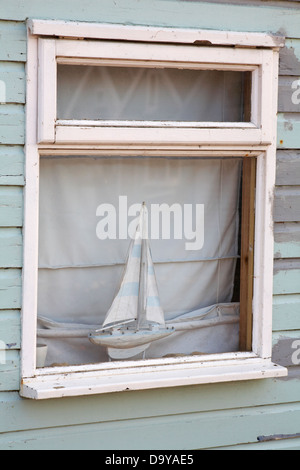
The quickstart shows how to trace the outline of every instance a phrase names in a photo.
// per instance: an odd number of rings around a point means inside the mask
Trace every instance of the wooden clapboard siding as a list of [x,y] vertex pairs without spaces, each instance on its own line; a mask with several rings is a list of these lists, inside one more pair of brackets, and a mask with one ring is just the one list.
[[7,432],[15,432],[21,429],[25,431],[50,427],[60,428],[81,425],[88,423],[113,422],[117,420],[124,421],[131,419],[141,420],[146,418],[198,413],[208,413],[220,409],[229,411],[235,408],[246,408],[250,406],[256,407],[270,405],[270,395],[274,406],[284,403],[293,403],[299,401],[300,381],[275,380],[269,379],[264,381],[230,383],[222,384],[221,388],[214,385],[207,385],[188,387],[136,392],[108,394],[100,396],[65,398],[61,400],[50,400],[39,402],[21,399],[17,393],[0,393],[0,414],[2,418],[0,422],[0,433]]
[[0,81],[4,82],[6,94],[5,99],[5,103],[25,103],[25,90],[26,86],[25,71],[25,64],[17,62],[0,62]]
[[277,153],[277,162],[276,185],[279,186],[295,186],[299,185],[300,177],[300,150],[287,150],[283,151],[279,150]]
[[22,146],[8,146],[0,145],[0,185],[9,185],[18,186],[24,184],[24,151]]
[[[275,260],[273,314],[273,360],[290,368],[290,377],[299,376],[298,368],[293,362],[294,342],[300,335],[300,273],[299,269],[300,247],[300,194],[299,190],[300,170],[299,147],[300,149],[299,131],[300,111],[299,102],[300,48],[300,39],[288,39],[285,46],[280,55],[280,69],[278,111],[278,148],[287,150],[278,150],[277,157],[277,169],[274,211],[276,224],[274,228],[275,244]],[[268,449],[272,448],[271,444],[264,443]],[[299,443],[294,446],[299,448]]]
[[183,27],[191,27],[207,29],[212,29],[244,31],[257,31],[278,32],[290,38],[299,38],[299,32],[300,14],[299,9],[280,8],[273,5],[269,7],[259,5],[253,6],[250,1],[248,5],[232,5],[229,0],[226,4],[218,4],[207,1],[193,1],[169,0],[165,2],[154,0],[150,4],[148,0],[129,0],[125,2],[121,0],[90,0],[86,2],[70,0],[40,3],[40,0],[22,1],[16,5],[16,0],[5,3],[5,0],[1,0],[1,15],[4,20],[23,21],[27,18],[36,18],[115,23]]
[[300,113],[300,78],[293,76],[283,76],[279,78],[279,94],[278,111],[284,113]]
[[299,401],[300,382],[294,381],[290,384],[285,380],[275,380],[270,379],[263,381],[230,383],[222,384],[221,388],[214,385],[207,385],[188,387],[135,392],[108,394],[100,396],[69,398],[39,402],[28,400],[22,400],[17,393],[0,393],[0,414],[4,419],[0,421],[0,433],[5,431],[12,432],[22,429],[27,431],[39,428],[73,426],[87,423],[112,422],[116,420],[140,419],[158,416],[180,415],[185,413],[210,412],[218,409],[229,410],[236,408],[245,408],[249,406],[264,406],[270,404],[270,394],[272,398],[272,404],[291,403]]
[[[26,82],[25,77],[26,41],[26,29],[23,23],[0,22],[0,80],[2,84],[1,102],[5,99],[5,104],[0,104],[0,262],[0,359],[0,391],[18,390],[20,381],[20,347],[21,329],[20,310],[22,305],[21,298],[21,271],[22,261],[23,190],[24,180],[24,151],[23,147],[25,132],[25,116],[24,111]],[[5,364],[2,363],[5,356]]]
[[21,270],[17,269],[0,269],[0,294],[1,292],[0,301],[0,310],[13,309],[21,309]]
[[6,349],[11,350],[20,349],[20,332],[21,328],[20,317],[20,310],[0,310],[0,337],[2,342],[6,344]]
[[300,114],[296,113],[279,113],[278,118],[278,128],[277,143],[279,149],[300,149]]
[[[299,198],[300,106],[291,102],[291,84],[300,78],[300,8],[286,8],[287,2],[274,3],[250,1],[243,5],[227,0],[221,3],[170,0],[166,1],[130,0],[126,2],[119,0],[73,0],[42,2],[38,0],[0,1],[1,13],[0,30],[0,80],[6,84],[7,103],[0,106],[0,340],[5,344],[7,359],[5,366],[0,364],[0,448],[97,449],[145,448],[180,449],[203,448],[287,449],[293,447],[300,449],[300,439],[256,443],[259,435],[290,434],[299,433],[300,405],[300,372],[291,362],[291,347],[293,340],[300,338],[300,279]],[[288,39],[280,58],[277,182],[275,205],[275,258],[273,318],[273,330],[274,358],[292,367],[290,380],[268,380],[198,386],[36,402],[21,399],[17,392],[19,387],[20,311],[22,306],[21,289],[24,158],[23,146],[25,137],[24,120],[25,86],[26,36],[25,21],[27,17],[177,27],[190,27],[246,31],[267,31],[285,34]]]
[[20,228],[0,228],[0,268],[12,268],[22,267],[22,259],[23,255],[22,251],[22,234]]
[[274,284],[274,295],[289,294],[299,294],[300,278],[300,260],[282,260],[282,262],[279,260],[275,261]]
[[[278,234],[275,233],[275,253],[274,255],[275,259],[281,258],[279,259],[299,258],[300,256],[300,241],[276,241]],[[293,236],[294,238],[294,233]]]
[[276,436],[270,435],[268,439],[264,442],[262,442],[251,444],[243,444],[235,446],[219,447],[218,450],[223,451],[229,450],[232,451],[246,451],[244,450],[251,451],[256,450],[265,451],[263,450],[272,451],[296,451],[300,450],[300,439],[295,437],[294,435],[290,435],[284,439],[281,435]]
[[300,221],[300,203],[299,205],[300,197],[300,186],[292,186],[294,187],[286,186],[276,187],[275,195],[275,199],[274,216],[275,222],[289,222]]
[[21,145],[25,143],[25,119],[24,106],[17,104],[2,104],[0,107],[0,144]]
[[[0,445],[0,449],[39,450],[55,449],[59,450],[81,448],[86,450],[103,449],[103,442],[106,442],[105,450],[116,450],[116,443],[118,443],[118,450],[139,449],[153,449],[160,450],[171,449],[176,450],[217,448],[223,446],[229,446],[234,442],[238,444],[252,443],[257,442],[258,436],[279,433],[290,434],[298,432],[298,424],[300,417],[300,406],[298,402],[291,404],[269,405],[262,407],[249,407],[230,410],[219,410],[206,413],[185,413],[180,416],[180,426],[176,415],[150,417],[146,419],[121,421],[117,419],[113,422],[92,423],[62,428],[49,428],[42,430],[20,431],[3,435]],[[148,446],[150,441],[153,447]]]
[[[0,21],[0,29],[1,33],[0,38],[0,61],[19,62],[26,62],[26,27],[24,22],[12,22]],[[2,16],[2,11],[4,11],[4,7],[1,7],[1,18]]]
[[287,75],[296,76],[300,75],[300,40],[298,36],[297,39],[291,39],[287,37],[285,48],[281,51],[280,56],[280,75]]
[[[0,372],[1,370],[0,379],[0,392],[10,390],[18,390],[20,379],[20,362],[19,351],[13,350],[6,350],[5,355],[6,353],[5,364],[0,364]],[[1,436],[0,441],[1,443]]]
[[23,222],[23,188],[19,187],[11,186],[0,186],[0,227],[21,227]]
[[275,295],[273,302],[273,332],[281,331],[285,331],[300,330],[300,294],[288,294],[286,295]]
[[274,251],[274,255],[275,259],[290,259],[300,258],[300,223],[276,223],[274,229],[275,247]]
[[[268,380],[247,383],[224,384],[220,387],[209,385],[122,394],[105,395],[100,397],[78,398],[40,402],[24,401],[16,394],[0,393],[0,411],[2,418],[0,425],[0,432],[7,431],[0,440],[0,448],[18,448],[27,446],[50,448],[66,447],[75,448],[108,448],[118,442],[121,449],[124,444],[126,449],[151,448],[146,441],[136,440],[135,436],[144,427],[152,447],[176,449],[207,448],[248,442],[255,443],[259,435],[269,435],[275,432],[289,434],[295,432],[296,423],[292,420],[284,422],[286,417],[292,412],[297,412],[300,381]],[[232,438],[232,423],[244,416],[245,420],[241,426],[248,427],[248,434],[236,435]],[[166,428],[163,433],[170,436],[166,439],[156,435],[163,424]],[[83,438],[85,428],[88,434],[95,432],[94,440]],[[261,419],[254,425],[248,417],[252,416],[254,421],[261,410]],[[205,423],[210,420],[209,436],[205,437]],[[55,435],[59,436],[64,435],[66,440],[60,444],[55,439]],[[111,429],[116,432],[114,444],[111,444]],[[78,435],[83,440],[72,443],[72,437]],[[183,423],[184,429],[180,431],[175,429],[179,423]],[[277,424],[267,418],[269,414],[278,420]],[[24,441],[34,439],[30,445]],[[156,433],[151,432],[150,425]],[[189,435],[193,430],[193,438]],[[191,427],[187,428],[190,421]]]

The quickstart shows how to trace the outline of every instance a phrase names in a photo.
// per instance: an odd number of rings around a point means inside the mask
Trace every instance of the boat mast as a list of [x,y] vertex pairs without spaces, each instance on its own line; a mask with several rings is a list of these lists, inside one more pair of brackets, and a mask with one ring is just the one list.
[[140,266],[139,281],[138,309],[137,314],[137,332],[146,318],[146,300],[145,296],[147,291],[146,286],[146,261],[147,257],[146,242],[146,238],[147,234],[146,233],[145,215],[146,205],[143,201],[141,212],[142,212],[142,216],[140,220],[141,250]]

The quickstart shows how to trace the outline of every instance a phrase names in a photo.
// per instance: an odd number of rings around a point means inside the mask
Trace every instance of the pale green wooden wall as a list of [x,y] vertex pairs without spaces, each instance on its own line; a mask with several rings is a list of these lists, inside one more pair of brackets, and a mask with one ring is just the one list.
[[[5,81],[7,98],[5,104],[0,104],[0,340],[6,344],[6,365],[0,365],[0,449],[197,449],[210,448],[263,449],[300,449],[300,439],[287,439],[257,444],[257,437],[263,435],[300,433],[300,372],[298,366],[291,367],[291,342],[300,337],[300,106],[292,105],[290,84],[295,79],[300,79],[300,2],[270,2],[248,1],[241,5],[224,1],[217,3],[192,0],[51,0],[44,2],[37,0],[0,0],[0,81]],[[289,379],[268,380],[177,388],[35,402],[19,398],[20,312],[21,307],[22,243],[24,167],[24,128],[26,36],[25,19],[35,18],[203,28],[248,31],[266,31],[285,34],[288,39],[286,48],[281,54],[278,128],[277,185],[275,209],[275,221],[274,323],[273,327],[274,359],[290,367]]]

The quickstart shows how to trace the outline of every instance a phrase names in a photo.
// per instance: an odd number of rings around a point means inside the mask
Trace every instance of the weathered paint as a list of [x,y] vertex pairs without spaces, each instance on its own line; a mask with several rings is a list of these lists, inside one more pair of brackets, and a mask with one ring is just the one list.
[[275,295],[273,301],[273,332],[283,331],[288,330],[286,331],[300,330],[300,294],[285,294],[280,295]]
[[0,269],[0,290],[1,294],[0,301],[0,310],[13,309],[21,309],[21,270],[17,269]]
[[42,4],[39,0],[23,1],[17,3],[17,0],[12,1],[7,4],[4,0],[0,0],[0,7],[2,18],[6,20],[23,21],[27,18],[60,19],[65,20],[114,23],[183,27],[190,27],[207,29],[266,32],[280,33],[290,38],[299,38],[299,31],[300,13],[298,9],[284,9],[273,6],[269,7],[260,5],[253,6],[250,1],[245,5],[217,4],[213,2],[183,2],[179,0],[152,0],[150,4],[148,0],[129,0],[125,2],[121,0],[102,0],[100,4],[98,0],[79,1],[66,0],[62,3],[56,0]]
[[23,222],[23,189],[19,187],[11,186],[0,186],[0,227],[21,227]]
[[[1,21],[0,24],[1,35],[0,36],[0,60],[3,61],[26,62],[26,27],[24,22],[20,23],[14,22],[7,22]],[[4,11],[4,7],[0,7],[1,15]]]
[[5,343],[5,350],[13,350],[20,349],[20,332],[21,328],[20,315],[20,310],[0,310],[0,336],[1,344]]
[[[5,84],[7,97],[6,104],[0,106],[0,340],[5,346],[7,362],[0,367],[0,448],[50,449],[67,448],[119,449],[144,448],[147,437],[149,448],[180,449],[203,448],[259,449],[300,448],[300,440],[296,438],[277,441],[258,442],[258,437],[278,434],[291,435],[299,432],[300,407],[300,370],[291,362],[291,347],[294,341],[300,338],[300,311],[299,194],[300,112],[299,105],[292,103],[290,85],[300,77],[300,8],[286,8],[280,1],[276,4],[251,2],[246,5],[223,3],[165,0],[130,0],[126,2],[119,0],[74,0],[42,2],[38,0],[0,1],[1,19],[10,21],[0,21],[0,78]],[[292,366],[289,380],[273,379],[216,385],[206,385],[98,396],[36,402],[21,399],[18,394],[19,380],[20,329],[22,246],[24,163],[23,143],[25,138],[24,119],[25,89],[26,34],[25,21],[27,17],[37,18],[181,27],[190,27],[245,31],[267,31],[287,35],[286,48],[281,52],[280,75],[278,138],[277,180],[275,207],[275,259],[273,321],[274,359]]]
[[279,149],[300,149],[300,118],[299,114],[295,113],[280,113],[278,116],[278,130],[277,143]]
[[2,104],[0,107],[0,144],[12,144],[10,145],[25,144],[25,128],[24,130],[25,123],[25,119],[24,106],[17,104]]
[[20,228],[0,228],[0,268],[11,268],[22,267],[22,260],[23,256],[22,249],[22,242],[23,242],[21,230]]
[[286,44],[280,55],[280,75],[290,75],[295,76],[300,75],[300,42],[299,38],[297,39],[286,39]]
[[7,103],[25,103],[25,86],[26,82],[25,77],[25,65],[17,62],[0,62],[0,81],[5,84],[5,93],[4,100],[0,99],[1,102],[4,101]]
[[21,186],[24,184],[24,149],[20,146],[8,146],[0,145],[0,185]]
[[276,189],[275,193],[274,214],[274,218],[275,222],[289,222],[300,221],[300,207],[299,203],[300,195],[300,186],[281,186]]
[[[274,227],[275,246],[274,249],[274,257],[277,259],[293,259],[300,258],[300,224],[296,222],[286,223],[276,223]],[[283,181],[283,178],[280,180]]]
[[[19,351],[15,350],[6,350],[5,359],[5,363],[0,365],[0,391],[13,390],[19,389],[18,388],[20,380],[20,356]],[[0,441],[1,443],[1,436]]]
[[277,151],[277,169],[276,182],[277,186],[295,186],[299,185],[300,177],[300,151],[296,150],[287,150],[283,151]]
[[291,112],[296,113],[300,113],[300,78],[293,76],[282,76],[279,80],[279,94],[278,111],[280,112],[287,113]]

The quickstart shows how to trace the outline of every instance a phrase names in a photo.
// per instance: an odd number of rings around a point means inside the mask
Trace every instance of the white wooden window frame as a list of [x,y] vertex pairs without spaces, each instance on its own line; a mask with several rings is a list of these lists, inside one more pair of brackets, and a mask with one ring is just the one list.
[[[21,377],[21,395],[28,398],[41,399],[163,387],[286,376],[287,370],[271,362],[272,346],[273,229],[272,203],[274,194],[276,159],[276,130],[278,66],[278,49],[284,45],[283,38],[264,34],[139,27],[30,20],[28,24],[27,97],[26,112],[26,175],[24,221],[24,245]],[[104,154],[109,155],[140,155],[142,150],[145,155],[180,155],[257,157],[257,174],[252,351],[189,357],[117,362],[37,369],[36,361],[38,259],[39,165],[40,155]],[[252,99],[251,123],[164,123],[105,121],[56,121],[56,73],[57,63],[142,66],[152,67],[163,66],[207,69],[252,71]]]
[[[186,142],[195,143],[245,143],[245,128],[247,132],[247,140],[248,144],[263,143],[270,144],[272,137],[270,121],[268,111],[272,104],[272,89],[269,85],[273,78],[273,50],[263,49],[253,49],[229,48],[182,45],[169,45],[153,43],[148,44],[125,41],[77,41],[65,39],[48,39],[38,38],[39,73],[39,102],[38,139],[39,143],[96,143],[100,141],[115,145],[118,143],[145,144],[153,142],[182,144]],[[57,119],[57,64],[80,65],[111,65],[125,67],[162,67],[204,70],[212,69],[217,70],[245,71],[252,72],[251,122],[224,123],[210,122],[179,122],[167,121],[163,122],[119,121],[100,121],[70,120],[66,121]]]

